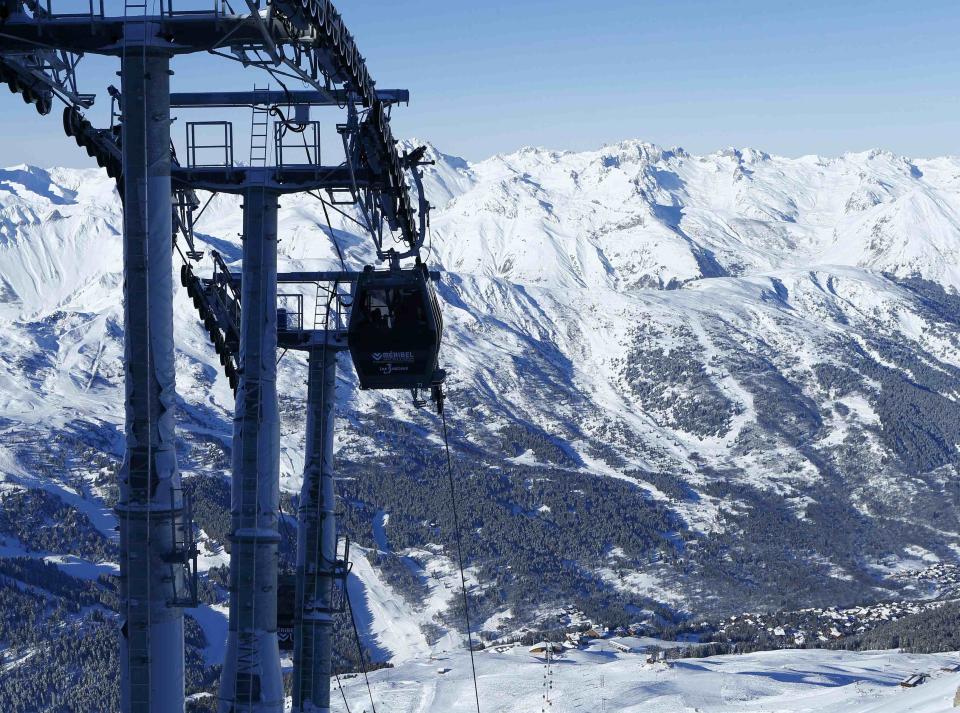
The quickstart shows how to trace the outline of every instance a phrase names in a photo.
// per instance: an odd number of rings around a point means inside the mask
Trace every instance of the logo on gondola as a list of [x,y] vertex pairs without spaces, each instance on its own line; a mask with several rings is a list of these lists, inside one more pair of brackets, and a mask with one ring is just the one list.
[[371,353],[371,357],[374,362],[411,362],[415,361],[413,351],[392,351],[388,352],[375,352]]

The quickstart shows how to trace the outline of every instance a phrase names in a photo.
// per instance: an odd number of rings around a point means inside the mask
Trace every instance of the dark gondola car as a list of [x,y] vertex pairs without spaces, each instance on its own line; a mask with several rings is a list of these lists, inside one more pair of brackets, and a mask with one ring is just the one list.
[[296,601],[296,575],[292,572],[279,572],[278,577],[277,600],[277,631],[279,648],[283,651],[292,651],[294,647],[294,632]]
[[356,284],[349,326],[349,348],[359,379],[361,389],[400,389],[429,388],[438,378],[438,357],[442,328],[442,316],[425,267],[376,271],[368,265],[360,275]]

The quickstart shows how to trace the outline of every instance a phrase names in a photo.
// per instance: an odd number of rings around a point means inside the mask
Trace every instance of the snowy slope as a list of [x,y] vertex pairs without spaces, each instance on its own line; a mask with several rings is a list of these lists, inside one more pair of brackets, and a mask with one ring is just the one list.
[[[960,382],[956,252],[960,239],[960,159],[911,160],[884,152],[786,159],[745,148],[701,156],[631,141],[580,154],[529,149],[472,164],[430,148],[425,179],[435,205],[429,259],[445,272],[440,289],[447,329],[443,359],[450,372],[450,411],[464,509],[474,524],[467,551],[478,567],[474,589],[485,620],[511,610],[519,625],[586,591],[598,607],[625,607],[637,619],[711,609],[847,603],[866,598],[928,594],[889,576],[936,561],[955,561],[960,548],[956,479]],[[20,166],[0,172],[0,474],[1,488],[49,490],[111,537],[112,517],[103,504],[122,444],[119,210],[111,182],[98,172]],[[345,360],[338,391],[343,419],[337,442],[350,533],[362,546],[389,550],[422,582],[405,594],[368,566],[357,569],[370,600],[366,635],[395,661],[437,649],[423,629],[440,621],[452,594],[431,575],[451,562],[447,504],[435,472],[422,476],[420,458],[439,456],[436,418],[411,408],[403,395],[360,394]],[[226,475],[232,396],[185,293],[175,294],[181,466],[187,477]],[[320,205],[308,196],[281,201],[281,270],[337,266]],[[302,468],[304,364],[289,353],[281,361],[284,490],[296,493]],[[236,199],[217,196],[197,226],[207,246],[238,262],[241,220]],[[371,261],[370,246],[344,218],[332,225],[351,268]],[[378,540],[374,520],[389,515]],[[44,556],[74,555],[67,545]],[[386,619],[408,617],[401,631]],[[23,545],[1,533],[12,552]],[[407,469],[385,459],[403,455]]]
[[776,157],[751,149],[731,149],[701,157],[630,140],[597,151],[576,153],[528,149],[467,166],[437,155],[441,167],[431,172],[433,193],[443,197],[442,215],[433,225],[442,242],[437,255],[449,270],[505,277],[512,282],[594,287],[664,286],[704,277],[735,276],[822,264],[855,266],[906,275],[916,273],[955,286],[959,276],[950,254],[956,239],[960,162],[955,159],[911,160],[878,150],[831,159],[812,156],[794,159]]
[[[645,653],[616,653],[608,646],[597,645],[587,650],[563,654],[551,664],[552,682],[551,705],[544,703],[545,662],[520,647],[504,653],[482,652],[476,658],[481,709],[503,713],[518,713],[545,708],[558,713],[613,711],[620,713],[737,713],[742,711],[788,713],[943,713],[953,709],[953,697],[960,683],[958,674],[939,671],[942,665],[953,662],[957,655],[912,655],[889,652],[860,653],[794,650],[680,660],[670,666],[644,663]],[[385,709],[416,713],[467,712],[476,710],[468,656],[459,654],[434,661],[420,661],[370,674],[374,704]],[[350,710],[361,710],[370,702],[361,678],[342,681]],[[898,684],[908,676],[919,672],[931,674],[929,681],[914,689],[902,689]],[[339,693],[334,690],[334,710],[344,710]]]

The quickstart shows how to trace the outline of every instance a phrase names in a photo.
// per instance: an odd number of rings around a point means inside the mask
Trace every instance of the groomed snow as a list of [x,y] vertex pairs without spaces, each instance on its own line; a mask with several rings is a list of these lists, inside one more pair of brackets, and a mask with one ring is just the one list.
[[[960,684],[960,674],[941,672],[940,667],[959,659],[957,654],[913,655],[890,652],[853,653],[818,650],[786,650],[675,661],[671,666],[645,663],[644,653],[615,653],[610,646],[596,645],[588,650],[569,652],[552,662],[552,705],[543,706],[545,662],[520,646],[502,654],[487,650],[476,655],[481,710],[485,713],[530,713],[546,709],[554,713],[752,713],[943,713],[952,710],[952,700]],[[476,710],[467,653],[460,653],[447,657],[412,662],[369,674],[376,709],[396,713],[468,713]],[[370,703],[362,677],[341,680],[351,711],[370,710]],[[914,689],[901,688],[898,683],[914,673],[930,673],[931,679]],[[343,699],[334,681],[331,711],[344,712]]]

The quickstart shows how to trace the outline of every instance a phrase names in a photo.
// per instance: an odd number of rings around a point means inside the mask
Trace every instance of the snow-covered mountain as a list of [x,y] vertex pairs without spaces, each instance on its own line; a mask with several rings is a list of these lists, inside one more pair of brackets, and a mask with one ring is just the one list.
[[[629,140],[597,151],[576,153],[529,149],[472,164],[429,147],[425,179],[434,204],[429,261],[444,272],[440,289],[447,327],[443,360],[450,373],[450,411],[474,601],[491,631],[533,621],[567,602],[608,618],[658,621],[712,610],[842,604],[892,596],[925,597],[935,593],[903,573],[959,557],[960,334],[960,158],[913,160],[881,152],[787,159],[745,148],[698,156]],[[0,489],[36,515],[34,528],[0,519],[3,553],[27,552],[83,567],[110,560],[114,523],[105,503],[122,444],[120,208],[110,180],[100,172],[20,166],[0,173]],[[345,528],[370,554],[369,642],[389,658],[435,646],[452,625],[451,532],[436,418],[397,396],[357,392],[350,364],[343,360],[338,394],[342,418],[337,443]],[[185,292],[175,295],[181,466],[202,504],[197,516],[209,542],[208,567],[220,564],[232,396]],[[320,204],[311,197],[285,197],[281,203],[281,269],[318,269],[337,265]],[[297,492],[302,464],[305,363],[289,353],[281,361],[284,489]],[[233,263],[240,259],[238,201],[218,195],[197,225],[203,241]],[[352,269],[371,261],[371,247],[350,222],[335,215],[335,234]],[[390,628],[376,623],[385,591],[393,594],[419,626],[391,638]],[[93,546],[79,551],[75,538],[38,537],[66,515]]]

